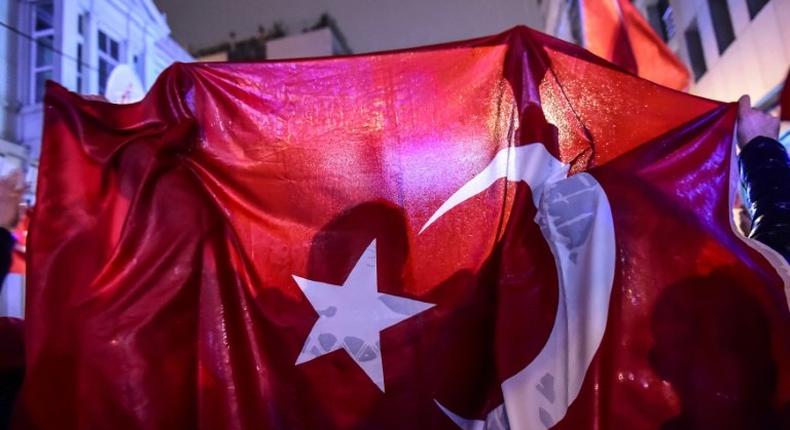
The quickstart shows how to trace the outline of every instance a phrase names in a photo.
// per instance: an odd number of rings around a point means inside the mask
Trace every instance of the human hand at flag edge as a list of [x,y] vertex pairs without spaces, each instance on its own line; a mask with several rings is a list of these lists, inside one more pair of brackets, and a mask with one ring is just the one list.
[[754,138],[762,136],[777,140],[779,134],[780,122],[778,118],[754,108],[752,108],[751,103],[750,96],[744,94],[738,101],[737,140],[738,148],[742,149]]

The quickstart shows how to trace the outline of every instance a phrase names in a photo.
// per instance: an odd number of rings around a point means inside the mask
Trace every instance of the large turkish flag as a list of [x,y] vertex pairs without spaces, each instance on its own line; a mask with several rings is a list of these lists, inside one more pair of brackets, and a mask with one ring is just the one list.
[[728,216],[732,192],[732,134],[737,107],[679,93],[632,76],[578,48],[525,28],[517,28],[499,35],[446,45],[362,56],[282,62],[179,64],[168,69],[141,103],[121,106],[86,100],[53,84],[48,87],[43,150],[36,208],[29,238],[26,379],[16,417],[16,428],[57,429],[293,429],[614,428],[645,429],[777,423],[790,397],[789,313],[778,256],[735,235]]

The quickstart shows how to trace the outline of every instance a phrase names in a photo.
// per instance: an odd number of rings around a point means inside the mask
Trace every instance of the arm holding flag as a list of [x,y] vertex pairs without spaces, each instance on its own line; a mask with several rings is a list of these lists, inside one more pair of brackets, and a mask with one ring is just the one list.
[[769,246],[783,255],[786,259],[790,260],[790,193],[790,159],[783,146],[776,140],[779,130],[779,119],[751,108],[749,97],[744,95],[739,102],[738,143],[741,148],[739,163],[742,182],[748,200],[747,205],[752,216],[752,226],[749,236]]

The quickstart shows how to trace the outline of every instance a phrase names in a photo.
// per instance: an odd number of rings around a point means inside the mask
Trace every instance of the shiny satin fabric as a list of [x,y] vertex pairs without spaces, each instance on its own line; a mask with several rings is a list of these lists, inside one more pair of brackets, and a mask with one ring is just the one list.
[[790,72],[788,72],[788,76],[785,80],[782,91],[781,90],[779,103],[781,120],[786,121],[790,121],[790,85],[787,84],[790,82]]
[[[553,429],[749,428],[748,423],[776,422],[790,399],[790,322],[782,279],[766,257],[735,236],[728,221],[734,106],[692,97],[637,78],[576,47],[523,27],[499,35],[439,46],[359,56],[281,62],[178,64],[165,71],[142,103],[118,106],[83,99],[52,83],[48,86],[38,197],[29,238],[25,381],[14,424],[19,429],[320,429],[458,429],[437,402],[462,417],[480,420],[504,401],[500,384],[530,363],[546,342],[558,308],[558,278],[552,254],[536,223],[532,191],[525,183],[500,180],[420,233],[420,228],[446,199],[484,168],[501,149],[539,142],[574,174],[585,171],[601,183],[611,205],[616,241],[616,265],[606,329],[578,397]],[[294,280],[294,275],[340,286],[372,239],[378,244],[378,291],[434,304],[431,309],[380,332],[386,391],[380,390],[344,351],[295,365],[318,315]]]

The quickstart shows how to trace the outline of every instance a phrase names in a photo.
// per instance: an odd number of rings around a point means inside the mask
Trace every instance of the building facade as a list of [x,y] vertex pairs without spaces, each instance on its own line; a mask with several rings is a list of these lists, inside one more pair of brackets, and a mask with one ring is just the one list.
[[[790,68],[790,10],[790,0],[633,0],[634,4],[640,9],[656,31],[688,66],[692,76],[690,93],[717,100],[735,101],[743,94],[749,94],[756,105],[768,111],[776,107],[779,93]],[[582,23],[579,11],[579,0],[554,0],[543,2],[542,7],[545,18],[543,31],[579,43]]]
[[110,73],[117,64],[131,64],[146,89],[151,86],[160,72],[174,61],[191,61],[189,54],[170,38],[170,30],[163,14],[158,11],[152,0],[8,0],[0,9],[0,16],[4,25],[0,32],[0,54],[4,62],[0,83],[3,108],[0,135],[7,143],[20,145],[28,152],[30,160],[34,162],[39,158],[42,121],[42,104],[45,81],[53,80],[73,91],[84,94],[103,94]]
[[[21,165],[26,171],[29,190],[25,198],[28,204],[33,204],[38,159],[41,151],[44,88],[46,80],[53,80],[73,91],[84,94],[103,94],[111,71],[116,65],[129,64],[133,69],[147,91],[162,71],[175,61],[191,61],[192,57],[170,37],[170,31],[164,15],[157,9],[152,0],[0,0],[0,173],[8,169],[10,165]],[[20,275],[10,274],[0,296],[0,315],[20,316],[23,310],[23,280]]]
[[5,96],[13,107],[16,121],[11,120],[13,131],[5,134],[14,142],[30,150],[30,160],[36,161],[40,153],[42,106],[45,82],[51,79],[72,90],[84,94],[103,94],[110,73],[116,65],[125,63],[133,66],[145,88],[149,88],[162,70],[175,61],[191,61],[189,54],[170,38],[170,30],[164,17],[150,0],[9,0],[10,18],[16,18],[13,34],[16,64],[15,77],[10,83],[13,88]]
[[343,34],[332,17],[325,13],[312,25],[302,28],[301,32],[289,32],[283,25],[276,23],[270,28],[259,27],[258,35],[237,41],[232,32],[230,41],[224,42],[195,51],[193,54],[198,61],[249,61],[322,57],[338,55],[346,55],[352,53]]

